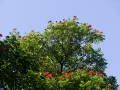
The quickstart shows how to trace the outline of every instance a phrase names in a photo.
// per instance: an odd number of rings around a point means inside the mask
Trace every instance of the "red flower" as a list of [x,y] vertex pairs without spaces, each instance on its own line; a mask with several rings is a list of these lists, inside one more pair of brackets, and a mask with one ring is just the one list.
[[13,30],[16,30],[18,28],[13,28]]
[[69,73],[70,78],[72,75],[72,73]]
[[81,69],[84,70],[86,70],[86,68]]
[[88,25],[88,28],[91,28],[92,26],[93,25]]
[[44,75],[42,76],[46,76],[45,77],[50,79],[51,81],[52,79],[52,74],[48,72],[46,72],[42,74]]
[[46,78],[50,78],[48,79],[52,80],[52,74],[50,73],[46,75]]
[[110,88],[114,87],[110,84],[108,84],[108,87]]
[[77,18],[77,16],[72,16],[75,18]]
[[102,34],[104,32],[99,32],[99,34]]
[[61,20],[59,23],[58,21],[58,24],[62,24]]
[[23,35],[22,40],[25,40],[25,36],[24,37]]
[[0,34],[0,37],[2,37],[2,34]]
[[51,20],[47,22],[49,23],[53,22],[51,21]]
[[91,31],[94,32],[96,32],[96,30]]
[[72,73],[66,73],[62,76],[65,77],[71,77],[72,75]]
[[95,73],[95,72],[91,70],[91,71],[88,72],[89,75],[94,75]]
[[103,74],[99,72],[96,74],[101,77],[103,76]]

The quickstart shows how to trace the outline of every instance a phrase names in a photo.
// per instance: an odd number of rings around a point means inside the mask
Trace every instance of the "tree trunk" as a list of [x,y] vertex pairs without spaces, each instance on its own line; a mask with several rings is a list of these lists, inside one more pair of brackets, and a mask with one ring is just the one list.
[[62,73],[63,69],[63,63],[60,63],[61,67],[60,69],[60,73]]

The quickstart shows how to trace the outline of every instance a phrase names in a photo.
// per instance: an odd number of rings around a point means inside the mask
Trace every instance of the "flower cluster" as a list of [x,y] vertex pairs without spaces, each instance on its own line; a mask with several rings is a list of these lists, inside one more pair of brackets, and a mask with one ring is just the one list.
[[17,28],[13,28],[13,30],[17,30]]
[[[57,22],[56,20],[56,22],[57,24],[62,25],[67,25],[67,21],[62,22],[62,21]],[[53,22],[51,21],[51,20],[47,22],[49,23]],[[45,31],[47,31],[46,28]]]
[[90,28],[93,26],[89,24],[87,27]]
[[97,71],[97,75],[100,77],[104,76],[103,75],[102,73],[98,72]]
[[85,66],[82,70],[86,70]]
[[95,73],[95,72],[91,70],[91,71],[88,72],[89,75],[94,75]]
[[[113,88],[113,85],[112,84],[108,84],[107,87],[111,89]],[[98,84],[95,86],[99,87],[102,85]]]
[[96,30],[91,31],[94,33],[100,34],[104,33],[103,32]]
[[51,23],[52,21],[53,20],[49,20],[48,23]]
[[112,84],[108,84],[108,88],[113,88]]
[[62,74],[61,79],[59,76],[58,80],[65,79],[63,80],[68,80],[72,75],[72,73],[66,73],[62,72]]
[[0,34],[0,37],[2,37],[2,34]]
[[47,72],[43,73],[42,77],[43,76],[50,79],[51,81],[52,79],[52,74],[50,72]]
[[[57,22],[56,20],[56,23],[60,25],[62,24],[63,25],[67,25],[67,20],[66,22],[64,18],[62,23],[62,21]],[[76,20],[77,18],[77,16],[73,16],[73,20]],[[52,20],[49,20],[48,23],[52,23]]]
[[73,16],[73,20],[76,20],[77,18],[77,16]]
[[[102,31],[94,30],[91,32],[99,34],[103,34],[103,32]],[[92,28],[92,24],[91,26],[90,24],[86,27],[91,28]]]
[[25,40],[25,36],[24,37],[23,35],[22,40]]

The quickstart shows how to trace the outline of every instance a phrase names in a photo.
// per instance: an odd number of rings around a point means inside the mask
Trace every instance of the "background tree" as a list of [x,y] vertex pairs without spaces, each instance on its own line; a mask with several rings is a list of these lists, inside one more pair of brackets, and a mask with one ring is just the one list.
[[0,60],[1,60],[0,62],[2,62],[0,66],[0,73],[1,71],[0,76],[0,80],[2,80],[2,85],[4,82],[6,86],[6,84],[9,85],[10,89],[15,88],[18,80],[19,75],[21,68],[22,68],[20,63],[18,63],[19,61],[20,59],[21,61],[20,57],[22,52],[19,46],[20,44],[18,41],[20,37],[19,38],[19,33],[14,31],[10,33],[10,36],[7,36],[5,40],[1,41],[1,47],[5,48],[2,50],[1,51],[1,55]]
[[[1,65],[0,63],[0,78],[1,82],[0,82],[2,86],[3,87],[7,85],[9,86],[10,90],[15,89],[22,87],[22,83],[21,83],[24,78],[25,75],[27,74],[28,70],[37,71],[39,72],[40,70],[40,64],[39,60],[40,60],[38,56],[37,58],[38,54],[37,55],[35,54],[39,52],[36,51],[39,50],[39,45],[35,46],[34,44],[33,46],[33,42],[35,45],[37,42],[35,44],[34,40],[37,39],[33,36],[35,35],[31,35],[32,33],[32,31],[30,35],[26,35],[26,37],[22,37],[22,39],[19,33],[15,28],[11,33],[10,31],[10,35],[6,37],[7,38],[0,42],[1,49],[0,58]],[[35,38],[30,38],[33,37]],[[29,49],[30,48],[32,49]]]

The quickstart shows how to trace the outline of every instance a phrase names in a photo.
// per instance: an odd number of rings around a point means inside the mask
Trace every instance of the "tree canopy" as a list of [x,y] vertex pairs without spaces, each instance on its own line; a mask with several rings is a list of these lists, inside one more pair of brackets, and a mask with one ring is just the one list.
[[[1,88],[7,88],[11,90],[66,90],[117,90],[118,85],[117,84],[116,78],[112,76],[108,77],[104,72],[106,68],[107,62],[100,48],[96,49],[94,49],[93,45],[104,41],[105,39],[105,35],[103,35],[103,32],[92,28],[92,25],[85,23],[81,23],[77,22],[78,19],[75,15],[72,19],[68,19],[68,20],[63,19],[63,21],[56,21],[56,23],[54,23],[50,20],[49,22],[48,20],[48,25],[43,33],[36,32],[33,30],[23,36],[20,36],[20,33],[16,30],[18,29],[14,28],[10,35],[5,37],[5,39],[0,41],[0,82]],[[2,34],[0,34],[0,37],[2,37]]]

